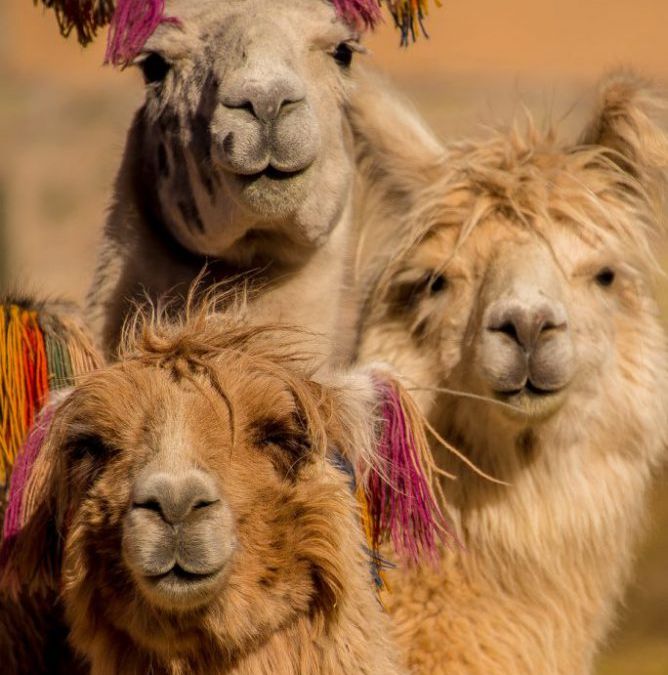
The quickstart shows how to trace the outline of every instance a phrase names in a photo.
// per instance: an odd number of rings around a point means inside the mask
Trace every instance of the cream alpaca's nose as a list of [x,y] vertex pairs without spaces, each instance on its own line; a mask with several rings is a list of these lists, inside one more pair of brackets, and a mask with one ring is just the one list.
[[210,476],[196,469],[189,469],[173,472],[162,470],[151,471],[140,476],[134,486],[132,508],[157,512],[165,522],[174,525],[180,524],[196,512],[203,515],[220,501],[220,496],[214,481]]
[[541,339],[552,332],[567,330],[566,313],[561,303],[551,303],[543,302],[536,304],[526,304],[515,301],[500,300],[488,309],[486,330],[496,333],[502,334],[517,344],[527,353],[531,353],[536,347]]

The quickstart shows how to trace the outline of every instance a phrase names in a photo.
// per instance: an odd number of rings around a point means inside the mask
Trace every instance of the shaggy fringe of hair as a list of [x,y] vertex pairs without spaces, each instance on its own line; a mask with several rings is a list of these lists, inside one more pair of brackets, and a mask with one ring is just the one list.
[[[665,227],[663,209],[666,199],[666,168],[668,164],[668,139],[657,121],[668,107],[661,95],[645,81],[623,70],[605,79],[601,85],[595,117],[577,145],[565,147],[553,126],[541,132],[527,111],[524,124],[517,120],[509,129],[494,129],[490,138],[481,141],[469,140],[449,146],[437,179],[424,189],[406,221],[410,224],[396,259],[401,260],[438,228],[449,225],[459,227],[458,245],[462,243],[480,223],[495,215],[509,218],[542,236],[541,223],[548,227],[556,221],[572,227],[576,235],[587,241],[614,243],[630,252],[642,268],[650,261],[655,270],[660,270],[653,243]],[[374,297],[385,298],[398,272],[396,264],[388,266],[377,281]],[[466,199],[451,199],[455,195],[466,195]]]

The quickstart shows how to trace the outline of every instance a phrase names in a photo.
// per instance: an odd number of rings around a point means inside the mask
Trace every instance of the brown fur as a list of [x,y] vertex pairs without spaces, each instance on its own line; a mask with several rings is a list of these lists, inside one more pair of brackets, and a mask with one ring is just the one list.
[[[372,431],[372,387],[367,377],[332,376],[326,385],[315,381],[295,335],[278,328],[249,328],[203,311],[177,325],[154,319],[128,333],[120,363],[87,376],[58,407],[55,421],[30,479],[29,524],[12,551],[12,563],[36,589],[60,584],[73,645],[91,660],[93,673],[192,673],[284,674],[399,673],[387,635],[389,626],[376,598],[348,476],[329,461],[335,448],[357,462],[367,454]],[[185,458],[213,476],[233,516],[232,533],[220,531],[237,542],[229,563],[207,599],[187,608],[157,604],[127,564],[123,546],[123,523],[130,507],[133,477],[157,453],[166,450],[179,460]],[[61,558],[45,550],[56,527],[63,537]]]
[[[361,333],[360,359],[385,357],[411,383],[438,433],[461,449],[483,469],[510,484],[506,486],[486,482],[440,450],[440,465],[460,478],[448,488],[452,516],[458,524],[465,550],[448,552],[439,570],[391,574],[393,593],[386,598],[400,640],[416,673],[581,675],[592,671],[594,658],[610,628],[630,572],[652,471],[664,457],[668,430],[666,345],[650,280],[656,268],[651,239],[661,230],[662,169],[668,164],[667,140],[656,121],[662,101],[640,80],[622,73],[605,82],[594,117],[578,144],[560,142],[554,133],[502,131],[486,141],[456,144],[440,157],[428,147],[415,147],[394,178],[392,164],[382,166],[384,189],[406,226],[399,254],[374,280]],[[569,319],[557,328],[572,341],[575,351],[552,354],[552,366],[572,368],[567,385],[549,396],[499,395],[490,389],[484,376],[485,309],[498,298],[539,290],[553,304],[557,293]],[[411,173],[410,189],[396,187]]]

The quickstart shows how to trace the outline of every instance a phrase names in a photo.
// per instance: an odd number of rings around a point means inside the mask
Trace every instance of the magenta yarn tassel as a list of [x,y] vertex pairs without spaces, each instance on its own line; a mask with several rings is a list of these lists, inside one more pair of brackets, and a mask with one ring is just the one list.
[[338,14],[346,21],[352,24],[360,29],[365,28],[373,28],[381,18],[380,2],[377,0],[331,0]]
[[438,557],[439,543],[445,543],[451,536],[446,520],[430,483],[432,472],[430,468],[433,464],[424,434],[419,434],[420,443],[411,427],[420,423],[418,419],[408,420],[416,415],[408,413],[395,384],[387,381],[378,381],[377,386],[383,401],[383,429],[378,452],[380,457],[379,466],[370,471],[367,484],[367,495],[374,550],[384,541],[390,539],[396,552],[409,562],[418,562],[422,553],[433,560]]
[[161,22],[178,22],[175,18],[164,16],[165,8],[165,0],[117,0],[116,7],[111,23],[105,56],[105,63],[124,66],[129,64],[140,52],[146,42]]
[[25,524],[22,519],[23,511],[23,500],[26,488],[32,469],[41,449],[52,422],[54,410],[54,406],[45,406],[30,433],[22,451],[17,459],[12,473],[7,507],[6,509],[2,536],[3,544],[17,535]]

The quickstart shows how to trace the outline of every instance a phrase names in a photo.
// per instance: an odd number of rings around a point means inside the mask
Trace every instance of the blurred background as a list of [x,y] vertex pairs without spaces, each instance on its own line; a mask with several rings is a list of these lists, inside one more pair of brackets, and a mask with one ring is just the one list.
[[[0,0],[0,290],[4,284],[81,299],[90,280],[96,247],[130,119],[143,97],[140,77],[131,70],[120,72],[101,66],[105,35],[94,46],[82,51],[74,39],[60,39],[53,14],[33,5],[31,0]],[[481,132],[481,126],[509,121],[522,104],[535,111],[538,121],[547,116],[562,120],[563,133],[575,132],[582,121],[595,80],[609,68],[628,64],[664,85],[668,83],[668,1],[654,0],[444,0],[442,9],[432,9],[427,25],[432,38],[400,50],[396,31],[386,22],[367,42],[371,59],[392,76],[444,140]],[[598,670],[601,675],[668,675],[668,497],[664,475],[653,497],[653,520],[641,552],[636,577]],[[661,284],[661,304],[668,319],[668,280]]]

